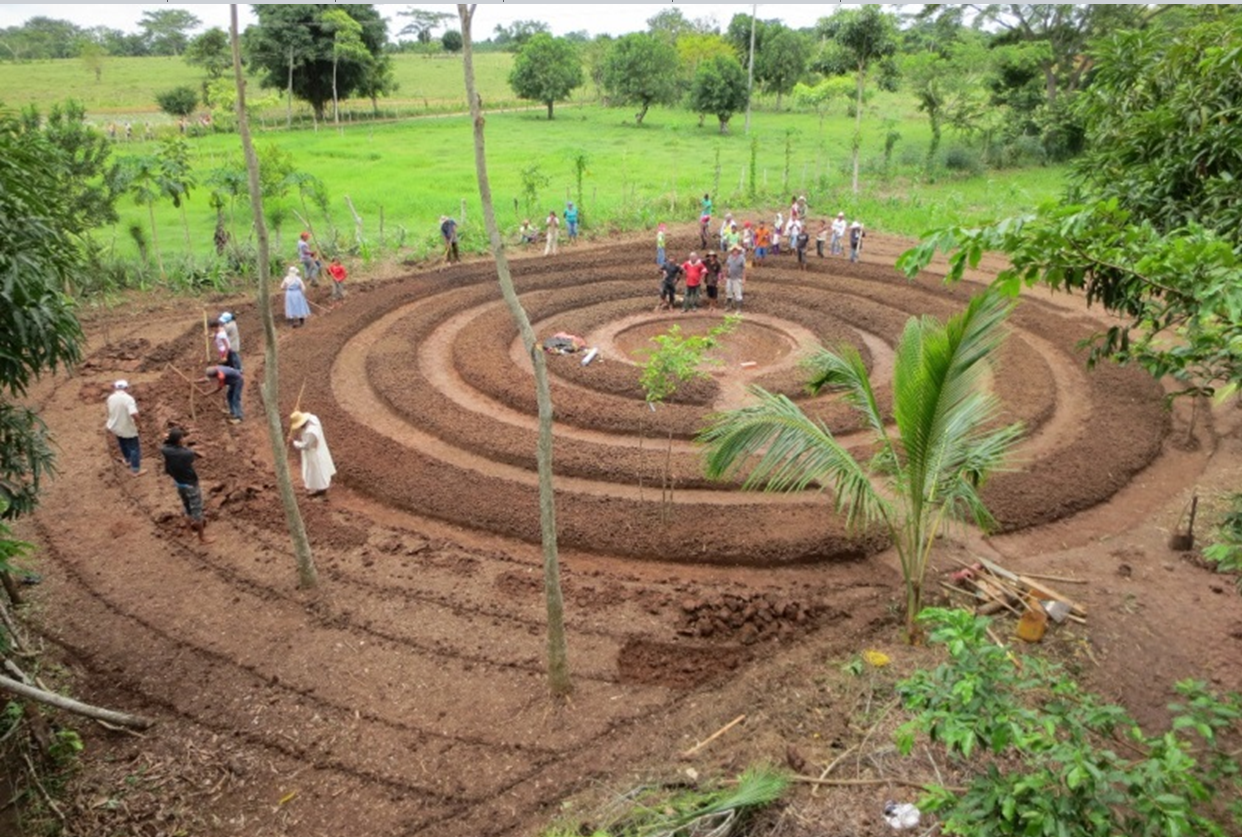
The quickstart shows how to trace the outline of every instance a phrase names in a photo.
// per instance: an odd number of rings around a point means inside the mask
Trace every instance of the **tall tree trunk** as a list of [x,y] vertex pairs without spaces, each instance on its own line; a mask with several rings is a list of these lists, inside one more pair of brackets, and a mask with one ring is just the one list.
[[864,84],[864,67],[859,67],[856,79],[856,123],[852,151],[853,159],[852,163],[853,168],[852,191],[856,196],[859,192],[859,168],[861,141],[861,118]]
[[250,195],[259,256],[257,302],[264,330],[264,379],[260,390],[272,449],[277,485],[294,549],[300,588],[311,588],[317,585],[317,574],[305,527],[297,502],[289,471],[285,437],[279,406],[278,363],[277,341],[269,294],[270,250],[259,179],[259,165],[252,141],[245,106],[245,89],[239,48],[237,4],[230,4],[232,53],[236,87],[238,128],[247,165]]
[[286,123],[287,130],[291,129],[292,109],[292,95],[294,64],[294,53],[292,44],[289,49],[289,61],[288,66],[286,106],[287,106]]
[[162,253],[160,249],[153,207],[154,202],[152,200],[148,205],[150,222],[152,234],[152,246],[156,253],[157,263],[160,272],[161,280],[166,280],[167,276],[162,259]]
[[334,124],[339,129],[339,104],[337,88],[337,72],[338,62],[334,53],[332,80],[334,118]]
[[747,96],[747,106],[745,118],[744,133],[749,136],[749,132],[751,117],[751,100],[753,93],[753,81],[754,65],[756,18],[757,14],[757,4],[752,4],[752,16],[750,34],[748,69]]
[[553,120],[553,101],[549,100],[550,101],[546,102],[548,114],[548,119],[549,121]]
[[475,5],[458,4],[463,40],[463,61],[466,89],[473,125],[476,168],[486,227],[495,261],[502,294],[519,329],[525,350],[533,362],[538,407],[539,429],[537,452],[540,517],[543,551],[545,592],[548,623],[548,664],[549,686],[554,695],[565,695],[572,691],[567,657],[562,596],[560,584],[552,461],[553,445],[553,409],[544,354],[536,344],[536,336],[514,288],[502,238],[496,221],[485,156],[484,125],[481,101],[476,91],[472,52],[471,21]]

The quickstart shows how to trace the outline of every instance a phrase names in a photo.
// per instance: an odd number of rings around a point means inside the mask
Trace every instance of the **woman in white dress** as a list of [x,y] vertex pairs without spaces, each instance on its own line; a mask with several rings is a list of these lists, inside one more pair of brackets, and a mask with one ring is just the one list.
[[304,485],[311,497],[325,496],[336,470],[319,419],[312,414],[295,411],[291,415],[291,432],[301,431],[299,438],[293,440],[293,446],[301,452],[301,469]]

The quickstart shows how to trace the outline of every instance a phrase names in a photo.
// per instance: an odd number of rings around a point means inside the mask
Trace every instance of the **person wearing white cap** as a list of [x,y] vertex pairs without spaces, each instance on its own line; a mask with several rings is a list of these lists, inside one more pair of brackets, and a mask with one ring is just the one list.
[[133,476],[141,476],[147,472],[141,468],[141,449],[138,430],[135,419],[139,412],[134,398],[129,392],[129,383],[122,379],[114,383],[112,392],[106,401],[107,415],[106,429],[117,438],[121,453]]
[[218,318],[224,329],[229,340],[230,350],[227,364],[239,371],[243,371],[240,359],[241,343],[239,331],[234,314],[224,311]]
[[851,262],[858,262],[862,244],[862,240],[866,235],[860,222],[856,220],[851,225],[849,233],[850,251],[850,258]]
[[846,217],[844,212],[840,212],[834,220],[831,226],[830,254],[834,255],[843,255],[843,242],[847,227]]
[[300,437],[292,440],[293,446],[301,452],[301,469],[304,485],[311,497],[320,497],[326,494],[336,470],[318,416],[294,410],[290,417],[291,425],[291,433],[300,431]]

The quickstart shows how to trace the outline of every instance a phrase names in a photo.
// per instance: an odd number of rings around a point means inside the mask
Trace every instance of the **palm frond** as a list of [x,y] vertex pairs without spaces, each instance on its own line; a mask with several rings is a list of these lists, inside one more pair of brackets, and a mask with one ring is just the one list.
[[762,487],[767,490],[788,492],[804,490],[814,484],[833,490],[837,510],[847,512],[847,522],[852,523],[859,514],[868,522],[886,514],[888,507],[872,486],[867,472],[821,423],[810,418],[788,398],[756,387],[750,390],[759,400],[758,404],[712,416],[707,427],[699,434],[698,441],[706,446],[706,475],[713,480],[734,477],[753,462],[742,486],[748,489]]
[[887,443],[887,431],[884,421],[884,415],[876,400],[865,364],[857,347],[845,343],[835,351],[824,349],[809,358],[804,365],[812,372],[806,389],[815,396],[825,389],[842,394],[843,398],[861,414],[869,427],[883,440]]

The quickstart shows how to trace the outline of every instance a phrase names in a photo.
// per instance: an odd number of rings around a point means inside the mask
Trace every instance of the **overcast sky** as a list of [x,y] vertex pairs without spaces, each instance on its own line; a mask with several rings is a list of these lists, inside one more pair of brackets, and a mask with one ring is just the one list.
[[[489,37],[497,24],[510,24],[517,20],[537,20],[547,22],[556,36],[583,29],[593,35],[605,33],[616,35],[644,29],[646,19],[671,4],[598,4],[588,3],[554,4],[505,2],[480,4],[475,16],[474,31],[477,39]],[[67,20],[85,28],[101,25],[134,32],[144,11],[159,8],[179,8],[189,10],[202,21],[203,28],[218,26],[227,30],[229,22],[229,4],[51,4],[0,4],[0,26],[19,25],[30,17],[43,16]],[[813,25],[819,18],[828,14],[839,4],[759,4],[759,17],[766,19],[778,19],[795,28]],[[687,18],[714,17],[722,29],[735,13],[750,13],[751,5],[676,3]],[[397,17],[397,12],[413,7],[456,14],[456,6],[449,4],[382,4],[377,6],[390,22],[389,35],[394,38],[405,22]],[[242,29],[254,20],[249,4],[240,7]]]

